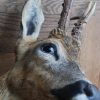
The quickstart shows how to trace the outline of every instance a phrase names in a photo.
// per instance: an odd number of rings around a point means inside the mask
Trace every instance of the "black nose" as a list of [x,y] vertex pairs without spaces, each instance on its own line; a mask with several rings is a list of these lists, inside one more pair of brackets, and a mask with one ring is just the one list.
[[43,51],[45,53],[50,54],[54,56],[57,61],[59,58],[57,51],[57,48],[55,44],[51,43],[45,43],[41,45],[41,51]]
[[71,84],[59,89],[54,89],[50,92],[58,98],[58,100],[72,100],[72,98],[78,95],[82,94],[87,95],[85,96],[89,99],[87,100],[100,100],[100,92],[94,85],[90,84],[89,83],[82,80],[81,81],[77,81],[76,83]]

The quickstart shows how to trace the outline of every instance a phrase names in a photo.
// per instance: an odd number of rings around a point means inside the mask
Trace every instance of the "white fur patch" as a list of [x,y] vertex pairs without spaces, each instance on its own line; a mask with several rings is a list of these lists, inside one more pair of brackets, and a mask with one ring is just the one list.
[[89,100],[85,94],[80,94],[76,96],[71,99],[72,100]]

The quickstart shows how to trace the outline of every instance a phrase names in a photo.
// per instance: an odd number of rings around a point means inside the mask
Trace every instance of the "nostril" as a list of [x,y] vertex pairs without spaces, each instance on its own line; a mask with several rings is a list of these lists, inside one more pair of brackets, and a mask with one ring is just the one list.
[[93,93],[91,85],[90,84],[88,85],[84,88],[84,93],[85,93],[87,97],[92,97],[93,95]]

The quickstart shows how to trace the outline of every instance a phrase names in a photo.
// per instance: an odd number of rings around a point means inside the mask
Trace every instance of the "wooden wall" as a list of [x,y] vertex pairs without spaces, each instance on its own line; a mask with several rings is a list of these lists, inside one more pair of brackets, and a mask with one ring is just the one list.
[[[20,32],[20,28],[21,12],[23,7],[26,0],[0,0],[0,75],[1,75],[8,71],[8,69],[9,69],[14,66],[15,56],[14,52],[16,41],[18,38]],[[97,4],[96,11],[90,22],[88,24],[86,28],[83,33],[84,33],[84,41],[82,46],[81,53],[80,62],[88,78],[93,82],[99,87],[100,87],[100,52],[99,54],[100,50],[100,1],[98,0],[97,0]],[[43,25],[41,30],[40,37],[46,37],[51,29],[55,28],[57,26],[58,18],[59,20],[59,15],[61,11],[61,4],[63,0],[42,0],[43,7],[45,16],[45,21]],[[86,8],[88,3],[91,0],[74,0],[71,16],[73,16],[78,14],[82,14],[85,9]],[[73,22],[71,22],[70,25],[68,32],[70,32],[72,25],[73,27]]]

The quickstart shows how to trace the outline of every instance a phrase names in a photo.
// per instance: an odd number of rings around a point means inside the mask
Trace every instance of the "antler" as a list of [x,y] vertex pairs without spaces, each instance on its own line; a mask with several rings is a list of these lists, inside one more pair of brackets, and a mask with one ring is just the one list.
[[72,38],[76,41],[77,41],[78,46],[82,45],[81,44],[82,36],[82,34],[81,34],[84,27],[87,23],[93,14],[95,10],[96,6],[96,3],[92,1],[91,1],[88,6],[88,7],[85,12],[81,17],[74,17],[70,19],[72,20],[76,18],[78,18],[80,19],[76,22],[78,23],[73,24],[76,26],[72,29],[72,34],[71,32]]
[[75,59],[77,59],[80,49],[82,38],[82,31],[84,27],[89,20],[93,14],[95,10],[96,6],[96,3],[92,1],[91,1],[88,6],[88,7],[85,12],[81,17],[73,17],[71,20],[79,18],[78,19],[80,20],[76,21],[78,22],[74,24],[75,26],[72,30],[72,34],[71,32],[72,38],[72,46],[70,52],[71,54],[70,55]]
[[[76,59],[77,59],[80,49],[82,37],[82,31],[84,27],[89,20],[93,14],[95,10],[96,4],[96,3],[92,1],[90,2],[88,7],[85,12],[81,17],[74,17],[70,19],[70,10],[73,0],[64,0],[63,7],[63,8],[60,19],[58,25],[58,27],[57,28],[52,30],[49,36],[50,37],[58,38],[59,39],[63,39],[64,43],[65,41],[66,47],[66,48],[68,52],[71,57],[71,58]],[[73,24],[75,25],[72,30],[71,34],[72,38],[71,38],[68,36],[66,36],[66,22],[68,26],[68,24],[70,20],[75,20],[73,19],[78,19],[77,23]]]
[[65,33],[66,29],[66,25],[69,23],[70,17],[69,18],[70,12],[70,10],[72,3],[73,0],[64,0],[64,3],[62,4],[63,8],[63,10],[62,10],[60,19],[58,23],[58,27],[57,28],[52,30],[49,36],[49,37],[53,37],[60,38],[65,35],[66,31]]
[[66,23],[68,23],[70,19],[69,14],[70,16],[70,10],[73,0],[64,0],[64,3],[62,4],[63,8],[63,10],[62,10],[60,19],[58,23],[58,28],[59,28],[65,31],[66,27]]

